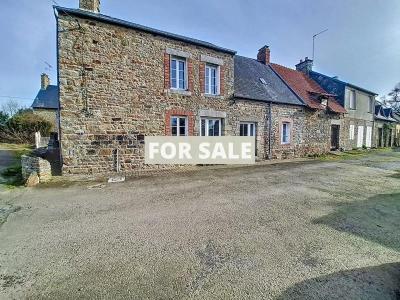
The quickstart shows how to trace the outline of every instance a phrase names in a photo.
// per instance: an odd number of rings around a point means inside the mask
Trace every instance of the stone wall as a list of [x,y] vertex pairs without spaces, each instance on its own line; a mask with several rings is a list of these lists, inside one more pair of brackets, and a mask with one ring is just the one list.
[[375,121],[374,132],[374,141],[375,147],[391,147],[396,145],[396,124],[394,123],[377,120]]
[[[122,170],[127,172],[148,166],[144,166],[144,135],[165,135],[166,115],[171,110],[191,111],[195,117],[194,134],[198,136],[200,123],[199,112],[205,110],[226,113],[229,109],[233,92],[233,59],[232,55],[129,29],[107,24],[79,19],[83,30],[65,31],[76,27],[76,22],[67,16],[60,15],[59,21],[62,32],[59,36],[60,49],[59,54],[61,119],[61,145],[64,165],[63,174],[107,173],[115,169],[115,160],[113,152],[118,148],[123,159],[121,163]],[[191,90],[186,93],[177,93],[164,87],[164,58],[168,48],[190,53],[192,84]],[[205,96],[201,91],[199,75],[201,63],[201,54],[222,60],[224,81],[223,95],[214,97]],[[231,134],[234,128],[226,122],[225,135]]]
[[[330,151],[330,144],[331,124],[332,120],[338,120],[339,116],[335,114],[331,114],[324,111],[314,110],[301,106],[279,105],[272,105],[272,124],[273,128],[272,133],[272,158],[282,159],[289,158],[302,157],[312,155],[319,155]],[[291,139],[289,144],[281,144],[281,130],[283,121],[291,124]]]
[[[366,145],[367,131],[367,127],[371,127],[372,131],[372,140],[371,147],[376,147],[375,140],[374,126],[374,122],[370,121],[367,121],[363,119],[357,119],[346,116],[343,120],[343,124],[341,132],[341,144],[344,150],[349,150],[359,148],[361,148],[357,146],[358,134],[358,127],[361,126],[363,127],[363,139],[362,146]],[[354,138],[350,138],[350,125],[354,125]]]
[[46,182],[50,180],[52,176],[51,170],[51,166],[49,162],[39,157],[30,156],[23,155],[21,156],[22,176],[23,180],[27,180],[30,175],[34,172],[36,172],[39,177],[40,182]]
[[[189,118],[190,134],[200,135],[200,117],[220,117],[223,123],[222,135],[240,135],[240,122],[256,122],[256,137],[257,159],[266,159],[268,155],[268,103],[233,98],[234,78],[233,55],[197,46],[134,30],[84,19],[78,19],[82,29],[77,28],[77,23],[69,17],[61,14],[59,18],[59,58],[61,121],[61,145],[63,160],[63,174],[87,174],[110,173],[116,170],[116,156],[117,148],[120,158],[120,167],[123,172],[130,173],[143,169],[156,167],[144,165],[144,136],[170,134],[168,121],[173,114],[185,115]],[[279,105],[272,105],[272,158],[290,158],[323,153],[329,151],[330,143],[330,121],[336,117],[326,113],[313,111],[301,106]],[[183,53],[188,56],[189,86],[188,91],[180,92],[169,89],[165,62],[170,53]],[[202,87],[204,72],[203,56],[210,58],[214,61],[221,62],[221,96],[206,96]],[[293,141],[288,145],[282,145],[280,141],[280,123],[283,119],[293,122]],[[166,166],[155,166],[162,169]]]

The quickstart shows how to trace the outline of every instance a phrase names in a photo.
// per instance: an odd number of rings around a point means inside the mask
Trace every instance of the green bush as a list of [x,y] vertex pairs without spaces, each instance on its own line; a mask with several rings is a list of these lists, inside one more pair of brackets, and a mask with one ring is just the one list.
[[31,111],[21,111],[21,112],[11,117],[4,125],[0,125],[0,139],[8,142],[21,143],[34,143],[35,137],[35,132],[40,132],[42,136],[49,136],[52,127],[51,123],[40,116],[35,114]]

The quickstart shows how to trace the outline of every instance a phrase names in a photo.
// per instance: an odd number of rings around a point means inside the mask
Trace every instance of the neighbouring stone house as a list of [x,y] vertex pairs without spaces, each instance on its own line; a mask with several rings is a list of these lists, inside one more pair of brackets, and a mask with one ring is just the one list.
[[374,129],[374,118],[375,98],[377,94],[368,90],[347,82],[340,80],[336,77],[332,77],[310,70],[308,75],[327,91],[332,94],[335,94],[339,102],[347,111],[343,120],[343,127],[348,133],[348,137],[345,137],[343,141],[343,148],[347,150],[355,148],[368,147],[366,148],[376,147],[375,140],[377,140],[373,137]]
[[397,121],[395,118],[393,110],[391,107],[384,107],[381,103],[377,102],[375,106],[375,124],[374,129],[375,145],[378,147],[391,147],[395,145],[396,137],[396,129]]
[[297,109],[295,116],[303,116],[295,122],[303,128],[301,137],[299,137],[302,142],[299,144],[303,155],[315,153],[323,153],[332,150],[337,150],[343,148],[343,141],[345,132],[342,128],[343,114],[347,112],[337,101],[334,96],[326,91],[308,76],[308,69],[311,61],[306,61],[296,66],[296,70],[285,67],[275,63],[270,64],[271,68],[279,76],[304,104],[302,110]]
[[344,109],[333,100],[324,106],[323,99],[327,94],[319,90],[315,96],[320,105],[313,107],[292,91],[269,64],[269,47],[264,47],[259,51],[258,60],[237,56],[235,51],[220,47],[210,43],[154,29],[113,18],[99,13],[100,7],[98,0],[80,0],[80,9],[56,7],[57,27],[60,121],[59,137],[63,164],[63,174],[109,173],[116,170],[116,152],[120,158],[120,169],[125,172],[155,167],[144,165],[144,137],[150,135],[204,135],[209,136],[232,135],[247,135],[256,137],[257,159],[296,157],[327,152],[330,148],[330,125],[333,119],[339,119]]
[[400,146],[400,114],[399,112],[395,112],[394,111],[393,116],[396,121],[395,128],[395,146],[398,147]]
[[58,129],[58,86],[50,84],[50,80],[47,74],[41,74],[41,87],[31,106],[34,113],[39,115],[50,122],[53,126],[52,130],[57,133]]

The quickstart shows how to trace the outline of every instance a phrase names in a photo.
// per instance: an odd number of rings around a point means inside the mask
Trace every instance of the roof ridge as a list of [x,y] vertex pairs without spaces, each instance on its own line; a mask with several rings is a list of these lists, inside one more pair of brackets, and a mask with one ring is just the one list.
[[177,40],[183,41],[189,43],[195,44],[218,51],[225,52],[234,55],[236,54],[236,51],[227,48],[221,47],[209,42],[195,38],[190,37],[179,34],[166,31],[143,25],[129,21],[107,15],[100,13],[95,13],[75,8],[70,8],[54,5],[53,8],[58,12],[63,12],[67,14],[72,14],[89,17],[100,21],[117,24],[117,25],[122,26],[129,27],[133,29],[139,30],[166,37]]

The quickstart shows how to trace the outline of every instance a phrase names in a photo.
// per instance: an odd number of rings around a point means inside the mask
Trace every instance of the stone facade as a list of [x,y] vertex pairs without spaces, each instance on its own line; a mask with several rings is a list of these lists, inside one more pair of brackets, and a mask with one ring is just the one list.
[[[59,62],[61,118],[61,146],[64,166],[63,173],[106,173],[116,169],[113,154],[118,148],[122,158],[121,169],[126,172],[148,167],[144,165],[144,135],[164,135],[167,126],[166,117],[169,111],[177,110],[190,111],[194,116],[194,134],[199,135],[200,111],[206,116],[207,112],[219,112],[226,115],[232,105],[233,85],[233,55],[201,47],[130,29],[103,23],[80,19],[81,30],[65,31],[76,27],[76,23],[70,17],[59,15],[59,27],[64,30],[59,36]],[[190,54],[188,61],[190,67],[189,76],[192,85],[188,92],[176,92],[164,87],[164,60],[168,49],[172,49]],[[201,54],[223,61],[221,68],[224,86],[222,96],[210,97],[203,95],[200,85]],[[233,134],[233,128],[227,120],[224,127],[224,135]]]
[[[144,136],[171,135],[169,121],[172,115],[187,116],[189,124],[189,134],[200,135],[201,117],[221,118],[222,122],[222,135],[240,135],[240,122],[251,122],[256,124],[256,137],[257,159],[267,159],[271,147],[271,158],[291,158],[327,152],[330,148],[330,127],[332,120],[339,118],[323,111],[311,110],[302,106],[271,104],[272,121],[271,145],[269,148],[269,103],[234,98],[234,58],[233,54],[183,42],[133,29],[78,17],[80,28],[75,20],[67,15],[60,14],[58,20],[59,24],[59,70],[61,117],[61,148],[63,160],[63,174],[85,174],[110,173],[116,170],[116,152],[120,158],[120,169],[127,174],[143,169],[166,167],[144,165]],[[188,90],[178,91],[169,88],[169,61],[172,54],[186,57],[188,68]],[[204,94],[204,64],[211,61],[219,65],[221,84],[219,96],[209,96]],[[292,123],[292,136],[290,144],[282,145],[280,139],[280,130],[282,121]]]
[[41,158],[32,156],[23,155],[21,156],[22,176],[23,180],[27,180],[32,173],[36,173],[38,175],[40,183],[41,182],[46,182],[50,180],[52,176],[51,167],[50,163],[48,161]]
[[393,147],[396,143],[396,124],[392,122],[387,122],[379,120],[375,120],[374,135],[374,143],[375,147],[381,148],[384,147]]
[[[367,145],[367,128],[369,127],[372,133],[371,138],[371,145],[367,148],[376,147],[374,138],[375,134],[374,133],[374,121],[368,121],[363,119],[351,118],[346,115],[343,121],[343,125],[342,142],[341,144],[344,150],[350,150],[362,147]],[[358,145],[358,136],[359,132],[357,128],[362,127],[362,139],[361,146]],[[352,134],[351,125],[354,129],[354,133]]]
[[[329,113],[325,111],[316,110],[312,110],[306,107],[283,105],[275,105],[272,105],[272,122],[273,126],[272,133],[272,158],[280,159],[301,157],[315,155],[319,155],[330,151],[331,143],[330,137],[332,120],[340,120],[338,115]],[[282,144],[280,131],[282,127],[282,122],[287,122],[291,124],[291,140],[289,144]]]

